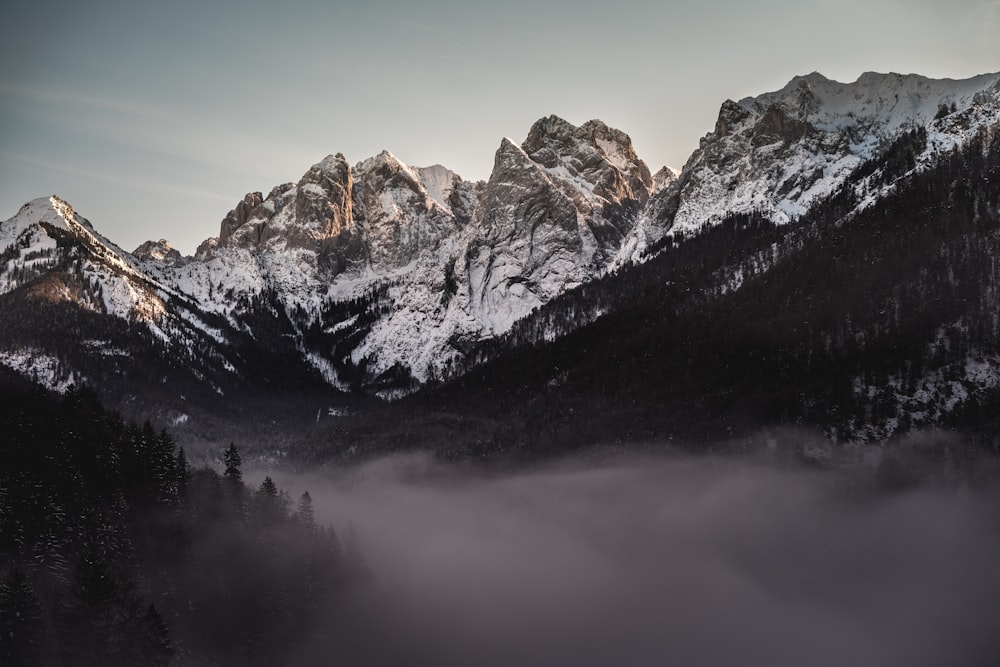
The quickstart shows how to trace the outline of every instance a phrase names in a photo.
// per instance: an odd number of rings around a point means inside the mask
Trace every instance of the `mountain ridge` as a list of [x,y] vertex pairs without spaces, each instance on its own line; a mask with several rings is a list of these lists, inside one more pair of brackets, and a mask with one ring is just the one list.
[[[501,339],[549,303],[597,279],[642,263],[687,237],[699,235],[733,215],[760,215],[778,225],[788,225],[849,183],[859,211],[887,195],[895,185],[877,165],[871,174],[859,174],[863,165],[887,158],[894,142],[919,130],[919,145],[898,175],[929,168],[1000,118],[1000,74],[955,81],[898,75],[863,75],[851,85],[813,74],[795,78],[780,90],[722,105],[716,124],[680,172],[663,168],[654,175],[637,155],[628,135],[594,119],[578,127],[554,115],[538,120],[520,145],[509,139],[501,141],[489,181],[468,182],[441,165],[421,168],[405,165],[387,151],[351,165],[342,154],[332,154],[309,168],[298,181],[275,186],[268,195],[249,193],[221,220],[218,236],[207,239],[193,256],[183,257],[165,241],[145,243],[129,254],[95,233],[82,217],[78,228],[58,214],[61,199],[39,200],[0,226],[0,252],[6,260],[0,275],[0,298],[12,299],[27,282],[42,278],[46,267],[70,265],[80,276],[62,283],[84,308],[145,328],[165,349],[186,348],[181,355],[197,359],[217,395],[255,375],[238,349],[251,350],[264,326],[276,344],[270,355],[295,361],[296,375],[344,391],[363,391],[391,399],[474,368],[482,344]],[[555,339],[603,315],[609,306],[591,304],[526,342]],[[60,242],[41,225],[46,205],[55,211],[51,230],[67,227],[69,235]],[[27,369],[26,353],[8,342],[6,354]],[[62,358],[36,349],[33,358]]]

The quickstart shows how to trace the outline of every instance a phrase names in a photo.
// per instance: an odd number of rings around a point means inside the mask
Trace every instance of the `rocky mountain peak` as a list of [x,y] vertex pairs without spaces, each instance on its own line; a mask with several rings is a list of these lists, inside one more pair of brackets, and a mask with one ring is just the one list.
[[350,166],[346,158],[343,154],[339,153],[328,155],[309,169],[300,180],[300,184],[305,183],[313,183],[319,185],[325,185],[329,183],[342,183],[346,178],[350,171]]
[[15,216],[2,223],[1,229],[6,229],[13,233],[15,226],[22,228],[26,226],[43,222],[60,226],[65,226],[64,216],[57,208],[57,203],[64,204],[64,210],[68,209],[69,215],[72,215],[72,208],[56,196],[36,198],[22,205]]
[[522,146],[523,150],[535,161],[548,168],[552,168],[566,158],[583,157],[582,153],[596,153],[620,170],[629,171],[635,167],[638,160],[630,138],[626,133],[610,127],[600,120],[591,120],[578,127],[555,115],[551,115],[535,122]]
[[638,158],[628,135],[607,125],[599,120],[592,120],[578,127],[556,116],[551,116],[536,121],[521,148],[528,157],[557,177],[576,182],[595,195],[617,204],[625,200],[644,200],[652,187],[652,176],[647,166]]
[[350,166],[341,152],[334,155],[329,155],[309,168],[299,181],[297,185],[298,190],[307,194],[326,198],[333,202],[342,203],[345,198],[350,199],[350,194],[354,179]]
[[508,137],[504,137],[495,154],[494,165],[487,185],[507,181],[516,174],[525,171],[532,171],[539,170],[540,166],[526,153],[524,149]]
[[[308,341],[296,329],[282,333],[289,350],[335,386],[393,383],[447,375],[475,341],[507,333],[519,320],[558,296],[627,263],[645,261],[667,234],[695,234],[735,213],[759,212],[779,224],[800,217],[903,133],[919,126],[927,132],[927,150],[914,161],[928,164],[1000,116],[1000,75],[960,81],[936,81],[920,77],[868,74],[847,85],[814,73],[795,78],[778,91],[722,104],[714,131],[705,137],[680,174],[665,167],[654,176],[638,156],[628,135],[596,119],[577,126],[555,115],[536,121],[522,144],[503,138],[488,183],[470,183],[441,165],[409,167],[387,150],[351,166],[341,153],[325,156],[294,182],[246,195],[221,222],[218,238],[208,239],[189,260],[164,241],[144,243],[131,256],[104,242],[70,206],[56,197],[37,199],[0,227],[0,252],[12,259],[0,264],[0,291],[16,289],[73,255],[85,259],[85,275],[52,294],[70,294],[93,310],[132,319],[139,312],[163,334],[170,325],[201,347],[205,337],[191,332],[187,315],[164,319],[163,299],[193,304],[243,331],[253,327],[243,316],[266,317],[253,298],[267,291],[304,325],[318,325]],[[206,335],[225,347],[224,336],[206,328]]]
[[574,133],[578,128],[559,116],[551,115],[537,120],[532,126],[522,146],[526,152],[534,152],[543,147],[564,144],[572,140]]
[[[21,207],[17,215],[0,224],[0,255],[7,261],[0,261],[0,296],[23,287],[29,296],[51,302],[72,303],[91,311],[126,318],[153,320],[163,315],[163,303],[151,288],[151,281],[133,266],[134,259],[96,231],[89,221],[77,213],[69,202],[54,196],[36,199]],[[72,272],[65,269],[71,265],[76,268]]]
[[[412,167],[404,164],[390,152],[382,151],[379,155],[360,162],[355,168],[355,178],[353,194],[355,220],[363,229],[368,261],[374,271],[392,271],[408,265],[430,251],[435,251],[463,225],[465,218],[460,221],[447,201],[456,185],[455,179],[449,179],[446,173]],[[440,180],[434,182],[435,192],[431,193],[425,184],[425,175]]]
[[595,119],[584,123],[579,129],[579,133],[588,139],[589,144],[595,148],[610,162],[616,167],[624,172],[632,170],[640,161],[637,156],[630,137],[623,131],[610,127],[603,122]]
[[453,209],[452,194],[462,182],[461,176],[439,164],[428,167],[420,167],[415,170],[428,195],[441,206],[447,209]]
[[[751,112],[733,100],[726,100],[721,106],[714,131],[710,136],[721,138],[729,135],[736,126],[751,116]],[[702,139],[703,144],[708,138],[708,137]]]
[[308,169],[298,181],[277,186],[265,197],[259,192],[248,193],[222,220],[218,240],[203,243],[195,254],[196,258],[207,259],[214,257],[221,248],[230,245],[245,249],[258,249],[276,243],[282,248],[297,248],[315,251],[322,240],[337,236],[353,226],[352,199],[353,175],[345,157],[339,153],[328,156]]
[[148,240],[136,248],[131,254],[138,259],[156,262],[165,266],[181,266],[187,262],[186,258],[165,239],[161,239],[158,241]]
[[327,157],[304,174],[297,185],[295,204],[295,216],[298,221],[311,227],[318,226],[323,236],[335,236],[346,230],[352,224],[352,190],[354,181],[352,171],[345,157],[340,153]]
[[814,71],[805,75],[797,75],[792,78],[787,87],[798,86],[804,85],[809,86],[812,84],[817,83],[821,84],[830,82],[831,80],[821,73],[817,71]]
[[420,195],[424,195],[424,186],[413,169],[403,163],[389,151],[384,150],[376,156],[358,163],[355,167],[355,180],[357,184],[373,190],[382,190],[386,188],[403,189]]
[[[995,88],[1000,80],[998,73],[963,80],[931,79],[922,76],[867,72],[851,83],[836,82],[816,72],[796,77],[779,90],[722,105],[714,131],[704,137],[680,176],[675,215],[673,204],[665,208],[674,233],[689,234],[734,212],[761,212],[780,224],[797,218],[835,189],[863,162],[875,158],[904,133],[920,127],[928,131],[924,154],[916,157],[916,167],[933,162],[933,154],[960,146],[983,126],[993,124],[1000,115],[1000,97]],[[957,111],[942,118],[943,107]]]
[[220,226],[219,241],[223,243],[227,242],[234,232],[245,225],[251,218],[254,214],[256,210],[263,202],[263,197],[261,192],[251,192],[244,196],[244,199],[239,202],[236,207],[225,216]]
[[672,168],[664,166],[653,175],[653,192],[657,192],[667,187],[678,180],[679,172]]

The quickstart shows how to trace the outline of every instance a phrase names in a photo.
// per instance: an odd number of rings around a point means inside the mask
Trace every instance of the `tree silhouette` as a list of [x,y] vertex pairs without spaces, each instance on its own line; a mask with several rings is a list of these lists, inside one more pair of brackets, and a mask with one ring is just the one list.
[[42,664],[45,660],[45,626],[40,603],[30,583],[18,567],[13,567],[0,585],[0,664],[13,666]]
[[225,469],[224,474],[225,478],[234,484],[242,482],[242,473],[241,469],[242,461],[241,457],[234,443],[231,443],[227,450],[225,451],[224,456]]
[[313,503],[310,495],[307,490],[301,495],[297,505],[296,517],[298,521],[310,534],[314,532],[316,527]]

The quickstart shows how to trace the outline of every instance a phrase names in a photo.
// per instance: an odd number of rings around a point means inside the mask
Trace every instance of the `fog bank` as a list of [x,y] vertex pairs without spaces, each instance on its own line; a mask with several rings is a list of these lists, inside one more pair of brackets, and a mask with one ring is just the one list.
[[330,651],[325,655],[294,655],[293,664],[323,663],[349,655],[361,664],[576,665],[994,665],[1000,650],[1000,503],[995,493],[927,489],[880,496],[845,493],[843,480],[831,474],[784,471],[763,465],[717,460],[640,459],[584,468],[567,463],[515,474],[493,474],[435,464],[420,455],[380,460],[356,469],[302,475],[274,474],[275,481],[293,495],[310,490],[318,519],[342,531],[349,521],[357,527],[362,549],[378,580],[346,619],[342,613],[330,622]]

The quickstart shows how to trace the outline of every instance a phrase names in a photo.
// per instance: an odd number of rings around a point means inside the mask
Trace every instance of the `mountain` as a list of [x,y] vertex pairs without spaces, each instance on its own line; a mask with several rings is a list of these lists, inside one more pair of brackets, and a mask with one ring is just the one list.
[[[706,135],[678,175],[664,172],[620,247],[612,271],[647,262],[655,255],[739,215],[757,216],[783,228],[806,218],[813,209],[850,184],[859,211],[892,194],[899,178],[931,169],[953,151],[962,149],[985,128],[995,127],[1000,117],[1000,74],[984,75],[961,81],[929,79],[914,75],[865,73],[853,84],[834,82],[816,73],[796,78],[779,91],[723,104],[713,131]],[[470,355],[470,366],[502,353],[507,347],[552,340],[619,307],[623,290],[583,289],[568,296],[573,308],[554,305],[518,322],[501,341],[489,340]],[[727,278],[729,287],[770,268],[774,258],[761,251],[752,263]]]
[[[206,416],[239,404],[274,407],[296,396],[296,421],[367,394],[393,399],[464,375],[492,359],[509,360],[554,340],[556,348],[601,330],[594,361],[625,354],[635,333],[634,304],[656,293],[657,310],[641,315],[644,323],[666,312],[734,299],[819,243],[821,229],[858,228],[859,239],[877,224],[861,222],[890,200],[900,210],[898,190],[927,175],[955,179],[943,166],[972,145],[985,146],[1000,117],[1000,74],[958,81],[870,73],[847,85],[815,74],[796,78],[781,90],[723,105],[715,125],[679,173],[665,168],[652,175],[624,133],[595,120],[578,127],[553,115],[535,122],[523,144],[502,140],[489,181],[469,183],[443,166],[411,167],[385,152],[351,166],[343,155],[331,155],[311,167],[297,182],[246,195],[222,220],[218,236],[204,241],[193,257],[183,257],[164,240],[145,243],[130,254],[116,247],[59,198],[35,200],[0,226],[0,305],[8,314],[0,325],[0,362],[58,388],[75,381],[97,384],[116,407],[182,424],[196,401]],[[244,410],[228,419],[259,419],[258,409]],[[690,346],[665,330],[677,350]],[[564,366],[545,382],[563,383]]]
[[704,137],[670,188],[664,188],[651,204],[628,247],[642,249],[666,235],[692,235],[732,214],[759,212],[780,224],[800,218],[817,202],[830,195],[865,162],[880,155],[902,133],[924,127],[929,135],[924,151],[916,157],[917,169],[933,165],[939,155],[964,144],[983,126],[995,124],[1000,102],[1000,74],[987,74],[964,80],[935,80],[916,75],[882,74],[867,72],[852,83],[839,83],[816,73],[795,78],[779,91],[723,103],[713,131]]
[[[514,322],[558,294],[606,271],[654,185],[648,168],[637,158],[628,136],[595,120],[578,128],[554,116],[535,124],[522,148],[505,139],[498,150],[493,174],[487,183],[468,183],[444,167],[414,168],[402,164],[388,151],[350,167],[342,155],[330,156],[310,168],[298,182],[277,186],[266,196],[250,193],[223,219],[218,236],[203,243],[193,258],[183,258],[164,241],[145,243],[130,255],[110,246],[106,253],[120,259],[124,273],[147,285],[166,313],[174,301],[225,321],[208,326],[193,325],[210,334],[222,357],[231,338],[228,329],[250,331],[249,320],[268,316],[275,304],[289,317],[289,345],[332,386],[344,390],[362,387],[387,395],[411,389],[427,379],[448,374],[465,347],[508,330]],[[21,214],[4,224],[13,239],[29,221]],[[158,317],[147,318],[150,330],[159,328]],[[109,314],[131,319],[126,308]]]
[[253,401],[261,397],[310,395],[314,401],[325,400],[333,392],[287,341],[287,319],[276,310],[267,311],[268,294],[255,296],[255,312],[273,313],[253,320],[230,320],[202,309],[195,300],[145,270],[150,262],[183,265],[161,245],[147,252],[150,257],[164,256],[160,259],[143,259],[122,250],[103,237],[66,202],[54,196],[28,202],[14,217],[0,225],[0,337],[0,361],[28,378],[60,391],[75,383],[97,387],[109,402],[132,414],[174,427],[196,422],[199,435],[210,438],[219,420],[227,427],[268,412],[259,410]]
[[[918,428],[926,433],[901,442],[915,458],[943,475],[988,475],[1000,446],[1000,219],[1000,127],[993,124],[925,170],[912,168],[924,147],[921,131],[904,134],[795,223],[777,225],[760,213],[732,215],[700,233],[674,240],[644,263],[627,267],[557,298],[521,322],[485,356],[486,361],[454,381],[424,391],[331,432],[317,459],[350,458],[362,442],[369,451],[392,450],[405,441],[411,446],[441,449],[444,457],[536,456],[589,446],[625,443],[750,453],[779,446],[792,448],[775,454],[822,466],[880,456],[881,448],[866,453],[856,446],[900,438]],[[601,317],[549,342],[544,334],[590,308],[608,308]],[[893,185],[878,201],[867,201],[867,187],[885,188]],[[918,470],[893,470],[895,482],[903,483]]]

